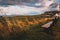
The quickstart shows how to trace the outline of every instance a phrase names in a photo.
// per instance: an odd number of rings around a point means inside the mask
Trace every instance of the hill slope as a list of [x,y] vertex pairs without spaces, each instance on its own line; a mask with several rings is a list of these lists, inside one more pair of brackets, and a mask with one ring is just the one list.
[[[24,36],[25,33],[28,32],[29,35],[29,32],[27,30],[31,31],[31,30],[29,30],[30,28],[33,27],[33,29],[31,29],[36,31],[41,31],[39,29],[41,29],[42,30],[41,27],[39,25],[45,24],[47,22],[52,20],[52,16],[49,14],[50,16],[46,16],[48,13],[46,12],[45,14],[41,14],[41,15],[35,15],[35,16],[11,16],[11,17],[10,16],[5,16],[5,17],[0,16],[0,39],[2,39],[2,40],[8,40],[8,39],[11,39],[12,40],[12,37],[14,39],[17,38],[17,37],[20,38],[21,35]],[[34,28],[36,26],[37,28],[36,30]],[[45,35],[45,32],[44,35]],[[39,32],[37,34],[38,34]],[[53,14],[52,15],[53,15]],[[39,28],[40,27],[40,28]],[[39,29],[38,28],[39,28]],[[37,30],[38,29],[38,30]],[[32,32],[31,32],[32,33]],[[23,35],[22,34],[23,34]],[[40,37],[40,36],[39,37]]]

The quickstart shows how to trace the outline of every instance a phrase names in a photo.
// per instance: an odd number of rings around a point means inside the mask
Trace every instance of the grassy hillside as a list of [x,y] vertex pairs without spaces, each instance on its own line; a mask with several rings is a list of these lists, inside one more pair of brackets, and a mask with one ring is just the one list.
[[[52,14],[50,15],[50,14],[49,14],[50,16],[45,16],[48,14],[48,12],[46,13],[40,15],[30,16],[12,16],[10,17],[6,16],[4,17],[0,16],[0,39],[3,40],[48,40],[48,39],[53,40],[51,36],[43,32],[43,28],[40,26],[52,20],[52,17],[51,15],[54,15]],[[49,38],[47,38],[47,37],[48,37]]]
[[60,19],[58,19],[57,23],[53,28],[53,30],[55,37],[54,36],[55,40],[60,40]]

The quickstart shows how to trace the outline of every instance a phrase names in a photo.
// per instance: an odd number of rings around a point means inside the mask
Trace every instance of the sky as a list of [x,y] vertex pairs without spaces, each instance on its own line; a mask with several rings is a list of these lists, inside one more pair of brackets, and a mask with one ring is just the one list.
[[0,17],[2,14],[2,16],[6,15],[10,16],[8,15],[39,15],[47,11],[50,11],[59,10],[59,8],[58,4],[60,1],[60,0],[18,0],[14,1],[14,0],[13,1],[7,0],[9,1],[5,0],[0,0]]

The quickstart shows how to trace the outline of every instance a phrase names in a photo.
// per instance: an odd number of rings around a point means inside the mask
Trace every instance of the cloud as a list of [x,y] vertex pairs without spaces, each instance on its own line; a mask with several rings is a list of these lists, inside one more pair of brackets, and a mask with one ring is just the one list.
[[49,11],[57,11],[55,10],[59,11],[59,4],[55,2],[56,3],[52,3],[48,8]]
[[[48,11],[46,10],[50,8],[49,7],[53,2],[54,4],[54,1],[44,0],[37,0],[39,1],[35,0],[20,0],[21,4],[19,5],[20,4],[16,5],[18,4],[14,5],[10,5],[6,7],[0,7],[1,10],[2,8],[2,13],[0,15],[36,15],[44,13],[46,11]],[[16,0],[16,1],[17,1],[18,0]],[[36,1],[37,1],[37,2],[36,3]],[[8,3],[9,3],[9,2],[8,1]],[[28,4],[28,2],[29,2],[29,3]],[[0,12],[1,12],[1,11],[0,10]]]
[[0,11],[1,12],[2,12],[2,15],[6,15],[4,14],[9,15],[29,15],[30,12],[39,12],[41,11],[37,10],[38,8],[25,6],[21,7],[22,6],[15,6],[17,5],[13,6],[3,7],[0,7],[0,8],[2,11]]
[[60,0],[55,0],[55,2],[60,3]]
[[39,3],[36,3],[35,6],[41,6],[43,4]]

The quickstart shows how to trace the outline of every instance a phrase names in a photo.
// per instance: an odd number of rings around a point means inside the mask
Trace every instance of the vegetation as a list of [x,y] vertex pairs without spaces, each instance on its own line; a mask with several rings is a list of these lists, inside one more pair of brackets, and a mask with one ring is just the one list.
[[[4,17],[0,16],[0,39],[3,40],[53,40],[53,36],[50,35],[45,33],[43,30],[44,29],[40,26],[52,20],[53,17],[51,16],[47,16],[46,17],[47,13],[44,14],[32,16],[12,16],[10,17],[6,16]],[[58,28],[60,25],[59,26],[60,22],[60,19],[59,19],[56,25],[57,25]],[[56,30],[56,28],[54,26],[53,30],[55,30],[54,33]],[[54,37],[57,39],[59,38]],[[59,31],[59,30],[58,29],[58,31]]]

